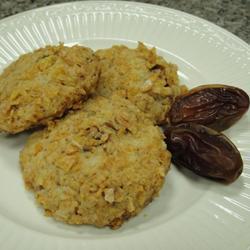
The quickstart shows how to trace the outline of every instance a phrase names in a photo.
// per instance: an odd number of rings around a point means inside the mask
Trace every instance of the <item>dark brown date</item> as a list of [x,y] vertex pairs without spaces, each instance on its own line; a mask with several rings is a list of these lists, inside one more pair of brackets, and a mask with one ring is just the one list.
[[199,175],[230,183],[237,179],[242,172],[243,164],[241,156],[235,145],[224,135],[202,125],[185,123],[174,126],[168,127],[164,129],[165,139],[168,149],[172,154],[172,160],[174,164],[181,167],[185,167],[191,170],[195,173]]
[[191,90],[186,94],[177,98],[173,104],[169,114],[170,123],[174,125],[186,122],[198,123],[214,129],[218,131],[222,131],[230,127],[237,121],[241,118],[244,113],[248,110],[249,106],[249,97],[246,92],[238,88],[230,86],[224,85],[214,84],[209,85],[203,85],[195,88]]

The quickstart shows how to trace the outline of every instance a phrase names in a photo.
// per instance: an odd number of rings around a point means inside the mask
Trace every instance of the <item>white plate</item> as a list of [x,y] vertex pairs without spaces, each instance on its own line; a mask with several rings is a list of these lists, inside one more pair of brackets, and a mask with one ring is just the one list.
[[[41,209],[36,206],[32,193],[25,191],[18,163],[18,153],[24,144],[27,134],[16,136],[0,136],[0,245],[3,250],[16,249],[61,249],[122,249],[175,249],[179,250],[224,249],[250,249],[250,141],[250,121],[249,112],[237,124],[226,132],[241,151],[244,162],[244,172],[236,182],[228,186],[218,184],[198,177],[186,171],[180,172],[172,167],[160,196],[138,216],[130,220],[119,230],[99,229],[89,226],[70,226],[55,221],[51,218],[44,217]],[[239,86],[250,94],[250,53],[248,45],[230,33],[202,19],[174,10],[156,6],[130,2],[100,2],[77,2],[57,5],[25,12],[0,21],[0,70],[21,54],[42,46],[62,41],[66,44],[82,43],[95,49],[122,43],[134,47],[138,40],[157,47],[159,53],[171,61],[178,64],[181,81],[190,87],[205,83],[225,83]]]

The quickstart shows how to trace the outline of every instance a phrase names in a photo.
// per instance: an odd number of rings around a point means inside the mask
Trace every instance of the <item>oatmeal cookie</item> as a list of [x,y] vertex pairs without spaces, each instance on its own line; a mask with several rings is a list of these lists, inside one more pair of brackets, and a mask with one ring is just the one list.
[[164,182],[165,176],[169,169],[171,156],[164,143],[162,131],[149,120],[139,109],[126,99],[114,95],[108,99],[100,96],[89,100],[83,104],[82,109],[71,113],[60,120],[50,124],[46,129],[33,133],[20,155],[20,162],[26,187],[34,192],[37,201],[44,209],[46,214],[58,220],[71,224],[90,224],[98,227],[109,226],[117,229],[124,221],[140,212],[159,192]]
[[0,132],[17,133],[38,125],[45,125],[56,117],[60,117],[68,110],[74,108],[95,90],[99,74],[99,62],[91,49],[80,46],[67,47],[62,45],[56,46],[47,46],[30,53],[23,55],[16,61],[9,65],[0,76]]
[[186,86],[180,85],[177,73],[177,66],[167,62],[161,57],[156,54],[156,48],[149,49],[140,42],[136,49],[131,49],[125,46],[114,46],[108,49],[97,50],[96,55],[100,58],[101,70],[97,92],[99,94],[107,97],[111,95],[112,93],[117,92],[131,101],[152,120],[157,124],[165,123],[167,114],[175,97],[187,91]]

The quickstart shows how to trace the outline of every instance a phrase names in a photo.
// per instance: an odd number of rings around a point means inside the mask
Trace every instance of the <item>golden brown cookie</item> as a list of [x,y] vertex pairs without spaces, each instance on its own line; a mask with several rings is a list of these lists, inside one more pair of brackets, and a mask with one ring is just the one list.
[[169,168],[171,155],[166,149],[161,130],[149,120],[145,116],[139,109],[127,100],[118,96],[112,96],[111,98],[97,97],[84,103],[81,110],[73,112],[42,131],[36,132],[31,136],[20,155],[20,162],[26,187],[34,192],[37,201],[44,209],[46,214],[58,220],[71,224],[91,224],[99,227],[108,226],[115,228],[119,227],[124,221],[140,212],[159,192],[164,182],[164,178]]
[[131,49],[125,46],[114,46],[109,49],[102,49],[97,51],[96,54],[100,59],[101,67],[101,73],[97,91],[99,94],[107,97],[116,92],[132,101],[140,110],[146,113],[149,118],[158,124],[165,122],[167,114],[175,97],[186,92],[186,87],[179,85],[176,65],[168,63],[161,57],[156,54],[155,48],[149,49],[140,42],[136,49]]
[[6,68],[0,76],[0,132],[17,133],[35,126],[41,125],[45,125],[56,117],[62,116],[65,112],[77,105],[95,90],[99,74],[99,63],[96,57],[93,53],[91,49],[80,46],[67,47],[62,45],[56,46],[47,46],[30,53],[23,55],[16,61]]

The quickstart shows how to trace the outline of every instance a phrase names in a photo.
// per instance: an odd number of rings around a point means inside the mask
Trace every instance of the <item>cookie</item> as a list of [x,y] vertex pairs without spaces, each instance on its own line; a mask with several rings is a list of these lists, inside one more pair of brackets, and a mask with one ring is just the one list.
[[9,65],[0,76],[0,132],[5,132],[14,134],[39,125],[45,125],[54,118],[62,116],[68,109],[76,108],[78,104],[86,99],[89,94],[93,93],[96,87],[99,74],[99,63],[91,49],[80,46],[67,47],[62,45],[56,46],[47,46],[30,53],[23,55],[16,61]]
[[135,106],[129,101],[115,94],[108,99],[100,96],[89,100],[83,104],[82,109],[71,113],[60,120],[50,124],[48,128],[34,133],[30,138],[20,154],[20,163],[26,187],[34,192],[37,202],[44,208],[46,215],[51,216],[60,221],[71,224],[90,224],[99,227],[108,226],[112,228],[118,228],[124,221],[137,214],[158,194],[163,185],[165,176],[169,169],[171,156],[166,147],[161,129],[156,126]]
[[148,117],[157,124],[165,123],[167,118],[167,114],[176,96],[186,92],[187,90],[185,86],[179,85],[179,81],[177,73],[177,66],[167,62],[161,57],[156,54],[156,48],[149,49],[140,42],[136,49],[131,49],[125,46],[114,46],[111,48],[98,50],[96,53],[100,60],[101,68],[101,73],[98,86],[97,93],[107,97],[116,92],[133,102],[141,111],[145,112]]

